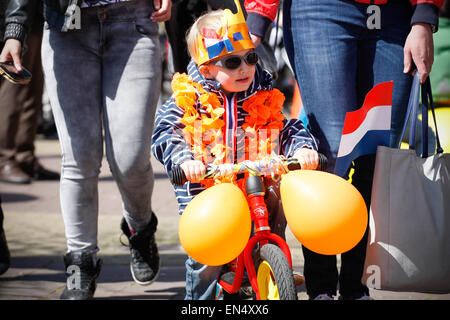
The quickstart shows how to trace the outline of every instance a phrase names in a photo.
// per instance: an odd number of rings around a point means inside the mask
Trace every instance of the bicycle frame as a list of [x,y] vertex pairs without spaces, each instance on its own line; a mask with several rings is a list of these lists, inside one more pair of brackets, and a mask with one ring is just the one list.
[[[280,177],[279,172],[284,173],[293,170],[302,169],[296,158],[286,158],[282,156],[271,157],[257,162],[245,161],[240,164],[227,164],[219,169],[218,166],[211,166],[203,177],[203,179],[215,179],[232,175],[239,175],[243,174],[247,177],[237,181],[239,187],[246,197],[250,210],[251,218],[254,224],[255,229],[255,233],[248,241],[244,249],[237,258],[228,264],[235,273],[235,275],[232,285],[220,279],[219,283],[225,291],[232,294],[238,292],[242,284],[245,268],[246,270],[252,287],[259,301],[260,295],[256,273],[252,253],[255,246],[259,243],[261,247],[270,241],[276,244],[282,251],[286,257],[292,271],[293,270],[290,250],[284,239],[275,234],[271,233],[269,223],[269,215],[264,198],[265,190],[262,176],[271,173],[272,180]],[[170,179],[173,184],[181,186],[187,181],[183,171],[179,166],[175,166],[169,174]],[[327,166],[327,158],[323,155],[319,153],[319,159],[318,170],[325,170]],[[249,185],[249,179],[253,184]]]
[[[278,245],[285,255],[292,270],[292,260],[290,251],[288,246],[283,238],[275,234],[271,233],[269,223],[269,215],[266,204],[264,200],[264,185],[261,176],[251,176],[243,180],[246,184],[240,184],[239,186],[246,196],[249,205],[251,216],[255,229],[255,234],[249,240],[246,246],[240,255],[235,260],[237,265],[235,268],[235,276],[233,284],[229,284],[220,279],[219,284],[229,293],[236,293],[241,286],[244,274],[244,269],[246,269],[252,287],[258,300],[260,300],[260,296],[252,253],[254,248],[259,243],[261,247],[271,241]],[[247,182],[249,178],[253,179],[258,178],[260,183],[259,188],[255,193],[249,190]]]

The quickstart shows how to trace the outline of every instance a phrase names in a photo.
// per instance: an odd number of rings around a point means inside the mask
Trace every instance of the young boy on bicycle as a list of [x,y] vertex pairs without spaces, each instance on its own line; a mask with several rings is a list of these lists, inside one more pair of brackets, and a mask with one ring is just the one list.
[[[235,15],[229,9],[212,11],[200,17],[193,25],[189,31],[186,38],[190,55],[193,59],[188,66],[188,74],[175,74],[172,81],[173,96],[157,111],[155,127],[152,139],[152,153],[165,167],[167,172],[171,172],[173,167],[179,165],[183,170],[188,181],[181,187],[174,186],[180,215],[188,203],[207,186],[201,179],[205,172],[205,164],[234,163],[246,160],[255,160],[264,154],[277,153],[297,158],[303,169],[315,169],[318,163],[317,142],[298,119],[286,120],[282,113],[284,97],[280,91],[272,88],[272,77],[257,64],[258,60],[238,0],[235,0],[238,11]],[[214,299],[217,281],[222,271],[222,266],[205,266],[188,257],[186,264],[186,299]],[[286,224],[281,208],[281,217],[275,217],[279,235],[283,237]]]

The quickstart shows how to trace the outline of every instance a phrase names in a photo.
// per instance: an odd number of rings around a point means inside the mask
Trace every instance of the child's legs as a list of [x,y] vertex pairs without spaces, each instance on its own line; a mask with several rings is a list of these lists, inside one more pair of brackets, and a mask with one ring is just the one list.
[[216,290],[216,286],[223,266],[207,266],[197,262],[189,256],[185,263],[186,267],[186,293],[185,300],[214,300]]

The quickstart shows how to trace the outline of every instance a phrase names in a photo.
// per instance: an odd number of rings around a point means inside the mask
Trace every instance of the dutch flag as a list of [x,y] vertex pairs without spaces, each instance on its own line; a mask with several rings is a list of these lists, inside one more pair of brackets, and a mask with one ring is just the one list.
[[351,165],[352,161],[360,156],[368,154],[375,153],[378,145],[388,146],[390,138],[391,120],[392,98],[393,81],[381,83],[370,90],[366,96],[363,106],[357,110],[346,114],[342,135],[339,147],[334,173],[342,177],[344,176]]

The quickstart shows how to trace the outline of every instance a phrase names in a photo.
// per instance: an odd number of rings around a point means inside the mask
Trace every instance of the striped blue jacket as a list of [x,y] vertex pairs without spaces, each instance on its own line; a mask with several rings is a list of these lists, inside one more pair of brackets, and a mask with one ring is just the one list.
[[[152,151],[156,159],[164,165],[167,173],[171,171],[174,166],[179,165],[185,161],[194,159],[194,155],[184,139],[182,133],[184,126],[180,121],[184,114],[184,111],[176,105],[173,96],[157,110],[154,131],[152,138]],[[269,73],[265,71],[258,65],[257,66],[254,80],[247,91],[237,93],[231,97],[227,97],[222,93],[219,82],[207,79],[200,73],[196,64],[192,60],[188,67],[188,73],[193,80],[201,84],[205,90],[216,93],[225,108],[235,108],[238,110],[226,110],[225,115],[235,115],[235,121],[226,121],[228,127],[229,123],[236,123],[238,129],[243,125],[245,118],[248,114],[242,107],[242,103],[260,90],[268,90],[272,89],[272,79]],[[300,120],[292,119],[290,120],[285,120],[284,126],[280,133],[279,137],[280,153],[288,157],[293,156],[296,150],[303,146],[307,146],[313,149],[317,150],[317,143],[310,133],[306,130]],[[176,196],[179,206],[179,213],[181,214],[191,199],[205,189],[199,183],[192,183],[188,181],[184,186],[174,186]],[[236,149],[243,148],[244,144],[235,141]],[[233,100],[237,103],[230,103],[224,99]],[[197,111],[203,112],[197,104]],[[239,136],[233,138],[239,140]]]

